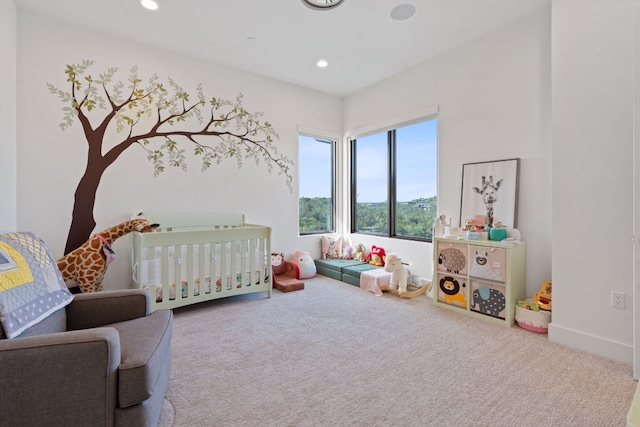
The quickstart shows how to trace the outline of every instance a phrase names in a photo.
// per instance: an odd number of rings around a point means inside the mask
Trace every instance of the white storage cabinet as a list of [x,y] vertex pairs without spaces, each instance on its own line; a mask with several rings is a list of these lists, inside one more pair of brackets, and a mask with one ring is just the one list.
[[473,316],[508,326],[514,325],[516,301],[525,299],[525,243],[521,241],[517,243],[505,243],[488,240],[462,240],[455,238],[440,237],[434,239],[434,278],[435,290],[433,300],[435,305],[463,312]]

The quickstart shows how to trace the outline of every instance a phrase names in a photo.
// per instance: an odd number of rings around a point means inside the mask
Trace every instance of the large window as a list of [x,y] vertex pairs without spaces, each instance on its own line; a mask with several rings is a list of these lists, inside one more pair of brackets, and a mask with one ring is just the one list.
[[317,138],[299,135],[299,234],[306,234],[335,232],[335,141],[329,139]]
[[352,171],[351,231],[361,233],[401,238],[431,241],[433,221],[437,213],[437,120],[433,119],[406,126],[354,139],[351,147]]

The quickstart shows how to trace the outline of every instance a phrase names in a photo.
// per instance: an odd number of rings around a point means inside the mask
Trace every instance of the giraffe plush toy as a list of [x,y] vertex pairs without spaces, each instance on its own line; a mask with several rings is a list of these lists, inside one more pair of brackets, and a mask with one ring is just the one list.
[[116,257],[111,246],[116,239],[133,231],[144,232],[153,232],[160,224],[150,224],[146,219],[133,219],[107,229],[95,235],[78,248],[59,259],[57,265],[67,285],[72,281],[77,282],[80,292],[97,292],[102,290],[102,282],[108,265]]

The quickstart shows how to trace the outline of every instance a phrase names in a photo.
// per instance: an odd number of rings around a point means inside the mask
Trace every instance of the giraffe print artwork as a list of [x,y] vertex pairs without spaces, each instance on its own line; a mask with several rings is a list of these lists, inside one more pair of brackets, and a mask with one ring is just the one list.
[[487,223],[489,227],[493,227],[494,211],[494,205],[497,201],[497,193],[504,179],[500,179],[494,184],[494,177],[490,175],[487,181],[486,176],[482,176],[482,183],[481,187],[473,187],[473,190],[481,196],[486,209]]
[[81,293],[90,292],[97,292],[102,290],[102,282],[108,265],[115,258],[115,254],[111,247],[115,240],[133,231],[145,233],[154,231],[160,224],[150,224],[146,219],[133,219],[107,229],[95,235],[79,247],[58,260],[57,265],[67,286],[71,289],[77,287],[71,283],[76,283]]
[[460,228],[470,220],[474,221],[477,217],[481,217],[478,225],[485,225],[493,228],[499,220],[506,227],[517,227],[518,194],[520,162],[519,158],[463,164],[462,179],[462,191],[460,215]]

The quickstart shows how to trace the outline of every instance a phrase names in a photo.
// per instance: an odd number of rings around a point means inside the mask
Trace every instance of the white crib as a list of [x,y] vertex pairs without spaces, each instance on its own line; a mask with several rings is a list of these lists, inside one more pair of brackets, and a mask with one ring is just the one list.
[[271,297],[272,288],[270,248],[271,227],[244,223],[244,214],[230,213],[177,215],[161,215],[145,214],[138,217],[160,225],[156,231],[151,233],[131,232],[133,277],[134,287],[148,290],[152,297],[152,310],[166,308],[170,309],[209,300],[250,293],[265,292]]

